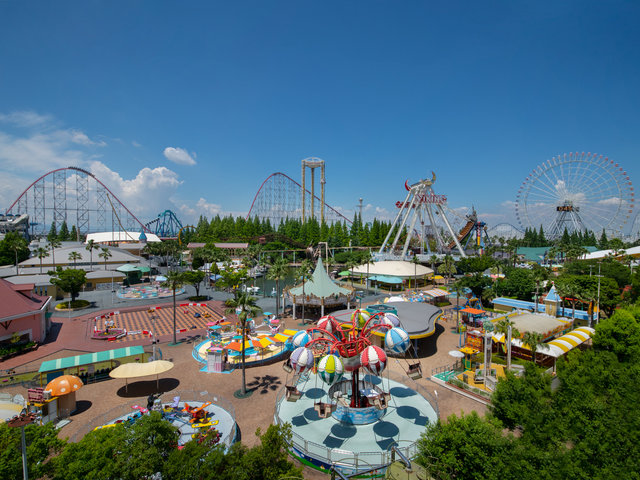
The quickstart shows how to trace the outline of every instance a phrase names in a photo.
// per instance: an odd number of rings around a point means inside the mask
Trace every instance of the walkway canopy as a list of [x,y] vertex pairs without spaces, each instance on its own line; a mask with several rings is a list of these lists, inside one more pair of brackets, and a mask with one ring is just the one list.
[[38,373],[44,373],[57,370],[107,361],[135,355],[142,355],[145,349],[140,345],[135,347],[129,347],[105,351],[52,360],[43,362]]
[[152,375],[156,375],[157,379],[157,385],[159,388],[159,374],[168,371],[173,368],[174,364],[171,362],[163,360],[157,360],[146,363],[129,363],[121,365],[110,372],[109,376],[113,378],[125,378],[126,382],[126,390],[128,390],[128,379],[148,376]]
[[596,331],[592,328],[588,327],[581,327],[547,343],[551,349],[540,352],[550,356],[558,357],[563,355],[569,351],[590,339]]
[[370,280],[389,284],[402,284],[403,280],[401,278],[393,276],[378,275],[374,275],[374,276],[369,277]]

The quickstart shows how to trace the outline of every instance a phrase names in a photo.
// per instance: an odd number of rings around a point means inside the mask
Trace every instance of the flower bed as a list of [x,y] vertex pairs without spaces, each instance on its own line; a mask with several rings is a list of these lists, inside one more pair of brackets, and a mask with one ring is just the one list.
[[0,349],[0,362],[10,358],[26,353],[36,350],[38,348],[38,344],[35,342],[29,342],[23,345],[13,346],[8,346]]
[[91,338],[97,340],[115,340],[123,337],[127,335],[126,329],[112,328],[107,332],[105,331],[98,331],[94,332]]

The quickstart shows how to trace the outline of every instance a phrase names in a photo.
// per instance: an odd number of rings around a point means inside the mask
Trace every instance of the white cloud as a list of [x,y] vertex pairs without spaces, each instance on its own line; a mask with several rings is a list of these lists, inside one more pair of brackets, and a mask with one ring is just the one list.
[[95,141],[90,140],[88,136],[82,132],[75,130],[69,130],[70,139],[74,143],[87,146],[104,146],[108,145],[103,141],[98,142],[100,143],[93,142]]
[[50,115],[41,115],[31,111],[18,111],[7,114],[0,114],[0,122],[15,124],[20,127],[27,127],[25,128],[40,126],[50,123],[55,119]]
[[193,158],[185,149],[179,148],[167,147],[164,151],[164,156],[169,160],[175,163],[183,165],[196,165],[196,161],[193,157],[197,157],[196,152],[192,152]]
[[89,170],[116,195],[120,201],[135,214],[148,215],[155,215],[163,210],[173,206],[169,198],[177,189],[181,183],[178,179],[178,174],[164,167],[158,167],[153,169],[146,167],[139,171],[135,178],[128,180],[123,179],[119,173],[113,171],[104,164],[98,161],[93,161]]
[[218,214],[222,213],[222,208],[220,205],[208,203],[206,201],[204,198],[200,198],[196,205],[197,210],[208,217],[213,217]]
[[[134,141],[132,141],[132,145],[135,147],[141,147],[141,146],[138,142]],[[165,154],[166,156],[166,152],[165,150]]]
[[366,212],[370,211],[371,209],[372,211],[373,206],[371,204],[367,204],[367,205],[363,207],[363,211]]

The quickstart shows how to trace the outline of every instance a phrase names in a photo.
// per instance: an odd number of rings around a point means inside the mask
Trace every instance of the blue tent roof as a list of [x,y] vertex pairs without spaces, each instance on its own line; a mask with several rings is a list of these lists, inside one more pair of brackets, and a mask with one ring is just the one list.
[[143,230],[142,229],[139,236],[139,240],[147,240],[147,237]]
[[375,275],[370,277],[369,276],[370,280],[377,281],[384,283],[393,284],[401,284],[403,280],[401,278],[393,276],[377,275]]

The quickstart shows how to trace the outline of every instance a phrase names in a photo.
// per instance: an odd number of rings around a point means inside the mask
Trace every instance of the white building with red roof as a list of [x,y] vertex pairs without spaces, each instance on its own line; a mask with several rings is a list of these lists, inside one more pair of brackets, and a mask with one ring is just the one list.
[[30,339],[28,341],[43,342],[51,326],[50,319],[46,316],[51,297],[38,295],[33,292],[35,284],[12,284],[0,278],[0,344],[7,343],[16,331],[22,339]]

